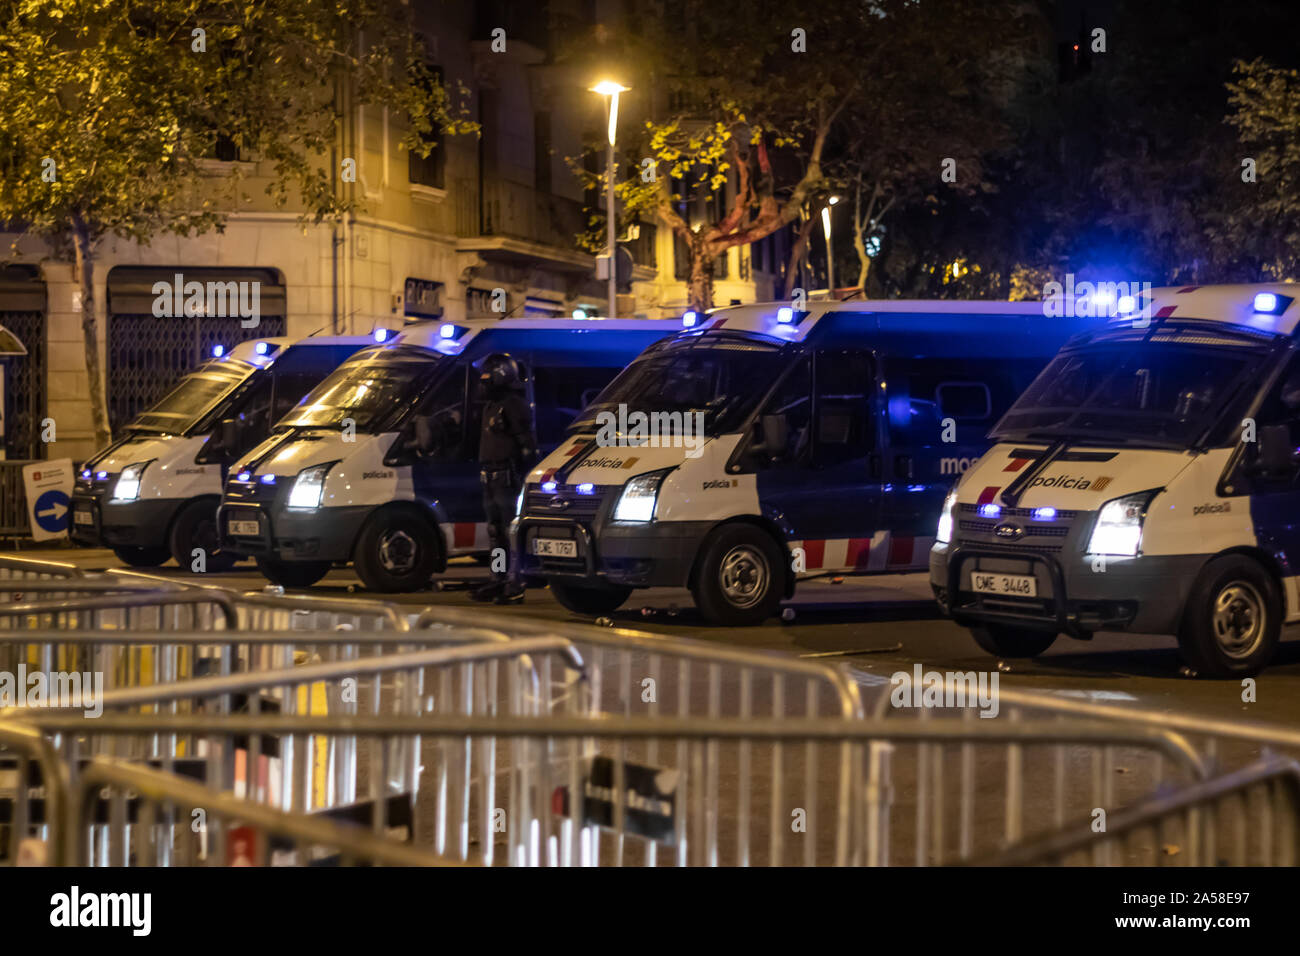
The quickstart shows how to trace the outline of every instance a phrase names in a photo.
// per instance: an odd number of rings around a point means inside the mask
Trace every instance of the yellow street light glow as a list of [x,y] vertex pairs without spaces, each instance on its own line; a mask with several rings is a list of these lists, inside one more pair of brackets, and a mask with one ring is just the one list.
[[629,89],[614,81],[606,80],[589,89],[598,94],[609,97],[608,132],[608,140],[611,147],[615,144],[616,136],[619,94]]

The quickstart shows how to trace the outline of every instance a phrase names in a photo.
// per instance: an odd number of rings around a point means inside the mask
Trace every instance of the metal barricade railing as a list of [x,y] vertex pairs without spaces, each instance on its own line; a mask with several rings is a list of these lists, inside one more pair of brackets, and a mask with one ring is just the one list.
[[316,816],[292,814],[237,798],[174,775],[101,757],[91,761],[81,774],[66,819],[67,864],[75,866],[104,865],[164,866],[179,865],[319,865],[322,855],[339,865],[430,866],[465,865],[374,833]]
[[27,558],[14,555],[0,555],[0,581],[38,580],[81,577],[85,574],[74,565],[67,563]]
[[1108,815],[1100,829],[1095,818],[975,861],[978,866],[1069,865],[1112,859],[1130,865],[1157,866],[1300,866],[1300,763],[1282,758],[1272,758],[1215,778],[1209,779]]
[[[1042,830],[1063,828],[1074,813],[1128,802],[1141,795],[1179,787],[1187,782],[1156,753],[1138,754],[1111,747],[1081,752],[1061,744],[1033,758],[1013,743],[1002,754],[978,764],[981,776],[997,775],[1002,781],[1000,791],[989,796],[1001,800],[1005,811],[1004,838],[1010,844],[1026,839],[1028,823]],[[895,859],[905,852],[917,865],[968,860],[976,850],[970,840],[969,816],[974,800],[977,761],[969,746],[952,751],[921,744],[914,752],[885,750],[876,766],[879,787],[908,780],[914,800],[894,807],[895,813],[911,814],[912,828],[893,831],[908,838],[889,849]],[[1091,720],[1127,727],[1135,726],[1176,733],[1201,754],[1211,772],[1227,763],[1239,767],[1275,752],[1300,754],[1300,730],[1108,704],[998,686],[995,722]],[[976,714],[982,705],[971,697],[970,684],[939,673],[932,692],[936,698],[958,706],[892,707],[893,689],[882,687],[871,709],[876,718],[920,722],[985,721]],[[1095,846],[1097,864],[1106,864],[1111,845],[1101,840]],[[1040,808],[1034,821],[1024,819],[1027,806]],[[955,778],[958,800],[951,800],[949,781]]]
[[[356,658],[111,690],[97,699],[98,718],[75,717],[59,725],[63,733],[56,739],[74,780],[85,757],[102,754],[157,763],[167,771],[185,763],[202,775],[208,784],[295,811],[330,809],[354,802],[362,792],[380,806],[391,792],[419,801],[420,775],[420,739],[401,740],[379,752],[361,750],[354,735],[333,735],[305,741],[253,735],[239,745],[208,746],[208,740],[161,733],[124,740],[103,734],[107,717],[125,713],[204,715],[205,720],[234,712],[324,715],[346,721],[356,716],[481,715],[543,715],[555,712],[551,663],[571,673],[579,688],[585,680],[582,663],[569,643],[560,638],[539,638]],[[444,766],[431,780],[445,794],[452,775],[459,781],[459,803],[440,802],[440,846],[469,834],[471,789],[491,797],[499,772],[496,748],[486,745],[447,757],[455,771]],[[56,713],[73,714],[76,707],[11,709],[2,716],[38,720]],[[348,641],[380,635],[348,634]],[[281,641],[284,635],[260,635]]]
[[[859,691],[845,669],[783,655],[661,636],[624,628],[606,628],[567,622],[559,623],[464,608],[429,607],[420,614],[413,625],[414,630],[467,627],[489,628],[513,637],[563,636],[574,644],[591,670],[593,704],[601,713],[653,716],[757,717],[761,716],[856,717],[863,715]],[[734,701],[724,700],[723,687],[734,683]]]
[[[370,752],[382,755],[411,743],[431,784],[418,789],[419,814],[438,825],[416,828],[417,844],[458,858],[523,865],[692,865],[869,864],[874,862],[872,828],[888,821],[870,816],[868,767],[872,748],[883,741],[894,747],[919,744],[1032,749],[1068,745],[1156,751],[1194,782],[1205,777],[1204,764],[1180,736],[1168,732],[1078,720],[998,722],[807,719],[693,719],[602,716],[458,717],[435,714],[389,717],[322,718],[298,715],[231,715],[107,714],[94,722],[49,712],[23,715],[46,733],[66,736],[93,734],[105,739],[150,738],[161,734],[204,741],[217,750],[263,737],[304,741],[314,738],[376,741]],[[474,790],[460,755],[484,747],[508,757],[493,764],[493,786]],[[372,801],[372,824],[381,833],[387,820],[384,800]],[[670,758],[663,766],[643,763],[652,746]],[[752,759],[747,776],[739,773],[741,747],[749,749]],[[976,847],[981,853],[1001,848],[1005,843],[994,836]],[[849,751],[844,784],[836,754]],[[810,745],[823,759],[804,759]],[[671,757],[684,749],[685,760],[672,764]],[[980,833],[993,834],[998,828],[981,826]]]
[[[24,724],[0,721],[0,795],[9,811],[0,822],[0,865],[12,864],[18,856],[23,843],[33,831],[40,832],[48,849],[47,856],[57,861],[64,858],[63,829],[56,824],[63,819],[68,805],[68,780],[66,771],[54,748],[39,730]],[[40,821],[33,812],[34,802],[40,800]]]

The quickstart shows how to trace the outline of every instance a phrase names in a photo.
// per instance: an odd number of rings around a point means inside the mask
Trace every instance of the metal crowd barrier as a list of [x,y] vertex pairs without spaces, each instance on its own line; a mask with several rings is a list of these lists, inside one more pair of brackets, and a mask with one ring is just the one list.
[[[984,774],[997,773],[1004,783],[985,797],[1005,804],[1004,839],[1011,844],[1042,833],[1046,828],[1062,829],[1072,817],[1105,806],[1126,805],[1148,794],[1172,790],[1190,782],[1156,753],[1135,753],[1112,747],[1083,751],[1059,745],[1045,753],[1029,754],[1013,744],[1002,755],[991,755],[979,765]],[[1244,722],[1225,721],[998,687],[996,722],[1092,720],[1119,726],[1138,726],[1175,733],[1201,754],[1210,771],[1243,766],[1274,753],[1300,754],[1300,732],[1289,728]],[[893,860],[904,854],[918,865],[969,860],[976,848],[962,835],[954,845],[952,835],[970,833],[962,814],[970,814],[976,757],[970,747],[946,748],[921,744],[914,751],[889,749],[874,768],[882,786],[891,781],[910,780],[915,799],[895,810],[912,816],[914,827],[895,831],[908,838],[893,848]],[[977,716],[978,703],[956,691],[970,688],[946,677],[936,687],[948,700],[965,701],[956,707],[893,707],[890,688],[882,688],[871,710],[875,718],[918,722],[987,721]],[[1024,819],[1023,808],[1028,804],[1050,809],[1032,822]],[[962,796],[958,801],[950,800],[948,780],[955,777]],[[1108,844],[1098,843],[1098,862],[1105,863]]]
[[1117,859],[1128,865],[1161,866],[1300,866],[1300,763],[1273,757],[1225,775],[1197,783],[1173,793],[1158,795],[1136,806],[1108,815],[1103,830],[1097,831],[1095,819],[1081,822],[1039,839],[1023,843],[974,862],[978,865],[1000,866],[1056,865],[1102,863]]
[[[23,842],[33,830],[39,831],[54,860],[64,859],[63,829],[57,826],[45,826],[46,822],[62,820],[68,805],[68,784],[66,770],[53,746],[38,729],[20,723],[0,721],[0,795],[8,812],[0,814],[0,865],[12,865],[19,856]],[[39,799],[43,820],[36,821],[33,806]],[[37,788],[28,785],[38,780]]]
[[[298,715],[106,714],[94,722],[58,713],[28,712],[23,719],[59,740],[93,735],[104,741],[146,740],[162,736],[206,742],[208,752],[227,752],[263,738],[299,742],[293,752],[306,754],[306,741],[323,737],[343,743],[371,740],[369,772],[371,825],[380,834],[390,825],[390,797],[409,797],[416,844],[461,860],[516,865],[779,865],[783,863],[857,865],[876,863],[881,834],[871,832],[889,819],[872,816],[867,765],[875,744],[968,744],[981,747],[1076,745],[1158,751],[1196,780],[1205,776],[1201,760],[1176,734],[1139,728],[1127,729],[1094,721],[998,722],[799,719],[697,719],[591,716],[462,717],[434,714],[382,717],[317,717]],[[390,753],[416,751],[427,784],[408,791],[381,787]],[[462,757],[476,750],[496,753],[488,778],[476,781]],[[653,742],[668,757],[684,749],[685,761],[657,767],[639,762]],[[753,756],[749,775],[737,773],[742,748]],[[984,853],[1003,845],[992,836],[977,848]],[[849,750],[843,781],[837,754]],[[809,745],[820,759],[804,760]],[[74,767],[75,753],[63,752]]]
[[285,812],[237,798],[174,775],[101,757],[92,761],[81,774],[70,805],[63,841],[69,851],[65,861],[72,866],[319,865],[449,866],[463,863],[422,851],[397,840],[325,818]]
[[20,557],[15,555],[0,555],[0,581],[19,581],[76,578],[84,576],[83,572],[74,565],[67,563]]

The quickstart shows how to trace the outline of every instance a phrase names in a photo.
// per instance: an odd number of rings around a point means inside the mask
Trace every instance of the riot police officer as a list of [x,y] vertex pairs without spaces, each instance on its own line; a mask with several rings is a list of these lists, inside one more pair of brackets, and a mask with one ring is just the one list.
[[[480,367],[480,387],[485,398],[482,416],[478,461],[492,554],[493,580],[470,593],[474,600],[505,604],[522,602],[524,590],[516,557],[511,553],[509,526],[514,517],[517,498],[527,471],[535,459],[537,446],[528,405],[524,395],[524,381],[518,364],[509,354],[495,353],[483,360]],[[503,549],[507,562],[506,569],[500,569],[500,554]]]

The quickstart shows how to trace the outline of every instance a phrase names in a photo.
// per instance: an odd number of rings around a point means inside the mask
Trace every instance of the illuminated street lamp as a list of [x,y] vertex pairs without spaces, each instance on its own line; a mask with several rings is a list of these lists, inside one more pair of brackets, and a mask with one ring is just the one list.
[[827,250],[828,264],[828,288],[831,298],[834,299],[834,269],[832,240],[831,207],[840,201],[840,196],[832,195],[828,200],[827,204],[822,211],[822,219]]
[[630,89],[612,80],[603,80],[589,90],[607,98],[608,132],[607,175],[607,237],[606,262],[608,287],[608,315],[612,317],[616,316],[616,301],[617,291],[616,284],[615,227],[615,158],[614,153],[616,134],[619,94]]

